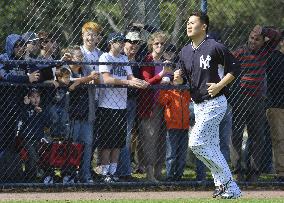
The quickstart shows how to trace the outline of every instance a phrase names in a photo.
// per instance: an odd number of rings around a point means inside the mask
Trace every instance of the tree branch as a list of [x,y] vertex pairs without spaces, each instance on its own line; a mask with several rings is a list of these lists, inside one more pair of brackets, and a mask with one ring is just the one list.
[[108,22],[112,28],[115,32],[121,32],[121,31],[115,23],[112,17],[106,12],[102,10],[98,9],[96,9],[96,11],[98,14],[102,14],[108,21]]

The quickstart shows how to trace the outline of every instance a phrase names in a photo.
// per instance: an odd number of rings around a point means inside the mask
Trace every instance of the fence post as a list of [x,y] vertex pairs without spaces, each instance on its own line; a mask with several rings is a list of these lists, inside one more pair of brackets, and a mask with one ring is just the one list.
[[201,0],[201,7],[200,8],[202,13],[207,14],[207,0]]

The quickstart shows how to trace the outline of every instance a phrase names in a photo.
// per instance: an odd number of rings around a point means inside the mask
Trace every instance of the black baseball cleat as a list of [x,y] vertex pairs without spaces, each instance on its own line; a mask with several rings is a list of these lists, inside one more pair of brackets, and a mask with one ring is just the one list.
[[212,195],[213,198],[215,198],[219,196],[225,192],[225,187],[222,185],[221,185],[215,189]]
[[229,185],[231,183],[232,179],[231,179],[226,183],[221,185],[216,188],[212,195],[213,198],[215,198],[222,195],[226,190],[226,189]]
[[217,188],[215,190],[212,195],[213,198],[220,197],[223,199],[236,199],[242,196],[242,194],[239,188],[235,182],[231,178],[226,184],[222,185],[221,185]]

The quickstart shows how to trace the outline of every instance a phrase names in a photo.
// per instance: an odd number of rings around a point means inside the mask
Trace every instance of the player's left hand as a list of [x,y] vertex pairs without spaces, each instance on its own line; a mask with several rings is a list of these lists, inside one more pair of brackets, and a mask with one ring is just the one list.
[[208,87],[207,91],[208,89],[208,94],[212,97],[213,97],[219,93],[221,91],[222,87],[217,83],[205,83],[210,87]]

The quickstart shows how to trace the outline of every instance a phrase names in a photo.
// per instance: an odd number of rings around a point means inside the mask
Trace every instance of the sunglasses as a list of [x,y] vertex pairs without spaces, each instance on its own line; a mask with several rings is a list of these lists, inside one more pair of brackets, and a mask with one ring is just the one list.
[[25,46],[25,42],[17,42],[14,47],[15,48],[19,48]]
[[153,43],[153,45],[157,45],[156,46],[160,44],[162,46],[166,45],[165,44],[164,42],[155,42],[157,43]]
[[27,44],[31,44],[34,45],[38,44],[38,41],[36,40],[32,41],[28,41]]
[[137,40],[125,40],[125,42],[127,42],[131,44],[140,45],[141,41]]
[[53,43],[55,42],[55,40],[49,39],[45,39],[41,41],[44,43],[50,43],[48,42]]

